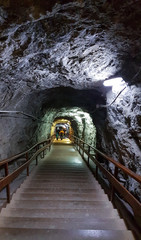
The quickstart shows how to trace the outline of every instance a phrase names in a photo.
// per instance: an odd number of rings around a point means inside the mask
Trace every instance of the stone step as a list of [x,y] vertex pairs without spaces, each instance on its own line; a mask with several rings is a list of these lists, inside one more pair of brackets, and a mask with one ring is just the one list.
[[34,187],[32,188],[36,187],[36,188],[40,187],[55,188],[53,187],[58,188],[63,188],[61,187],[66,188],[72,189],[75,188],[73,189],[79,188],[84,189],[88,188],[86,189],[99,189],[101,188],[100,185],[92,183],[84,184],[86,183],[76,183],[72,184],[68,182],[60,183],[62,182],[57,183],[59,182],[50,182],[44,181],[42,182],[38,181],[40,182],[36,181],[38,182],[30,181],[25,181],[23,184],[23,186],[28,187]]
[[55,175],[33,175],[35,176],[31,176],[27,177],[27,179],[40,180],[45,180],[43,179],[51,181],[54,180],[54,181],[57,180],[63,181],[65,179],[71,181],[84,181],[82,182],[91,181],[96,182],[98,183],[96,179],[93,177],[91,177],[87,176],[89,177],[79,176],[61,176],[61,175],[57,177],[57,174],[56,176],[55,174],[56,177],[53,176]]
[[66,166],[59,165],[57,166],[53,165],[55,164],[51,165],[45,164],[47,165],[43,165],[40,167],[39,165],[38,171],[52,171],[50,170],[57,171],[65,171],[80,172],[87,172],[87,168],[84,167],[86,166],[81,167],[77,165],[76,167],[76,165],[74,166],[70,165]]
[[53,184],[57,184],[57,183],[62,185],[62,182],[64,186],[64,182],[65,180],[65,184],[71,184],[75,185],[73,184],[80,185],[78,184],[83,185],[94,185],[92,184],[100,186],[97,182],[98,181],[92,180],[86,180],[88,181],[81,179],[83,180],[79,179],[74,179],[76,180],[69,179],[63,178],[65,179],[58,179],[60,178],[56,179],[57,178],[51,179],[49,178],[47,179],[43,177],[42,179],[27,178],[24,182],[32,182],[34,184],[38,183],[43,184],[41,183]]
[[47,209],[52,209],[56,208],[61,209],[91,209],[95,210],[95,208],[108,208],[110,212],[111,209],[112,211],[112,207],[113,207],[110,201],[106,201],[106,203],[104,199],[104,201],[78,201],[60,200],[53,200],[55,201],[49,200],[18,200],[12,199],[10,205],[10,206],[14,207],[18,206],[21,208],[37,208],[42,209],[46,208]]
[[51,170],[56,171],[69,171],[76,172],[80,172],[84,173],[83,172],[87,173],[87,168],[85,166],[81,167],[76,166],[72,167],[71,164],[67,167],[63,166],[57,166],[53,165],[51,166],[47,165],[43,165],[38,167],[38,171],[46,172],[47,171],[53,171]]
[[38,171],[45,172],[56,171],[54,172],[59,171],[64,171],[75,172],[73,173],[77,172],[84,173],[88,173],[87,168],[86,166],[80,167],[75,167],[77,166],[72,167],[71,165],[71,163],[69,167],[57,166],[51,165],[53,166],[46,165],[42,165],[42,167],[39,166],[38,169]]
[[63,184],[61,183],[50,183],[46,182],[38,183],[37,181],[35,184],[33,180],[33,182],[31,181],[26,181],[21,185],[25,187],[39,188],[43,187],[50,188],[58,188],[63,189],[61,188],[76,189],[80,188],[83,189],[99,189],[101,188],[100,185],[92,183],[91,184],[79,183],[72,184],[72,185],[69,183],[64,182]]
[[60,157],[59,160],[57,160],[54,158],[53,160],[49,161],[50,160],[42,161],[42,163],[39,167],[45,166],[46,165],[53,166],[57,166],[61,167],[59,166],[73,167],[73,166],[75,167],[82,168],[82,166],[85,166],[85,161],[84,163],[82,159],[79,160],[79,164],[74,162],[72,161],[74,160],[68,161],[69,160],[65,161],[61,161]]
[[52,172],[46,173],[37,172],[36,174],[37,178],[39,176],[45,176],[46,177],[47,176],[53,178],[57,177],[60,178],[65,178],[63,177],[68,178],[74,178],[72,177],[77,178],[75,177],[80,178],[78,177],[83,178],[87,178],[91,177],[87,174],[77,173],[78,174],[68,173],[52,173],[54,172],[50,173]]
[[53,159],[52,162],[52,164],[47,161],[46,162],[42,162],[41,165],[39,162],[38,169],[45,170],[48,168],[52,168],[59,169],[61,168],[64,169],[62,168],[67,169],[74,169],[81,170],[85,170],[87,169],[87,165],[83,162],[80,162],[80,164],[74,164],[71,162],[70,162],[66,164],[62,163],[58,162],[60,163],[55,163]]
[[37,170],[41,171],[56,170],[54,171],[60,170],[69,171],[73,170],[71,171],[86,172],[87,172],[87,167],[86,169],[85,165],[82,165],[81,167],[77,165],[78,166],[70,164],[67,166],[63,165],[59,165],[51,164],[53,165],[45,164],[47,165],[43,164],[37,168],[39,169]]
[[0,228],[7,228],[7,226],[10,228],[18,228],[47,229],[82,229],[101,230],[126,230],[126,227],[122,219],[93,219],[81,218],[77,219],[71,218],[73,219],[67,218],[40,218],[36,219],[38,218],[12,217],[4,217],[4,216],[0,218]]
[[78,173],[76,172],[81,173],[88,173],[87,168],[85,167],[81,168],[77,167],[72,167],[74,168],[70,167],[66,168],[67,167],[60,167],[50,166],[52,167],[47,166],[43,166],[41,169],[39,166],[38,171],[41,172],[48,172],[52,171],[57,172],[67,172]]
[[89,177],[79,176],[67,176],[69,177],[65,176],[66,177],[62,176],[59,176],[58,179],[56,175],[55,179],[53,174],[53,176],[49,175],[51,176],[45,175],[33,175],[35,176],[31,176],[27,177],[27,179],[31,179],[38,180],[43,179],[51,181],[52,180],[63,181],[64,179],[72,181],[85,181],[89,180],[87,181],[95,180],[93,181],[97,182],[95,178],[94,180],[94,177],[91,177],[87,176]]
[[95,218],[108,218],[106,219],[113,218],[119,218],[119,215],[117,211],[118,210],[106,208],[96,208],[92,210],[93,209],[82,208],[84,209],[73,209],[73,212],[72,209],[60,209],[56,208],[52,209],[42,208],[38,209],[33,207],[29,208],[24,208],[21,206],[15,206],[15,207],[8,204],[6,208],[3,208],[1,212],[1,216],[13,216],[18,217],[45,218],[83,218],[87,217],[88,218],[92,217]]
[[74,193],[76,194],[72,194],[66,193],[68,194],[54,193],[55,194],[49,193],[39,193],[41,194],[34,193],[28,192],[30,193],[23,193],[20,191],[19,191],[14,194],[13,193],[12,199],[19,200],[19,199],[24,200],[24,199],[39,200],[68,200],[91,201],[93,200],[98,201],[99,199],[102,200],[108,201],[108,198],[106,194],[97,194],[99,193],[93,194],[81,194]]
[[19,229],[21,228],[16,229],[8,228],[7,226],[7,229],[3,228],[0,229],[0,234],[1,240],[40,240],[44,239],[51,240],[134,240],[134,238],[131,232],[130,231],[122,230],[71,230],[73,229],[69,230],[55,229],[57,230],[49,229]]
[[83,188],[85,192],[86,189],[91,191],[98,190],[100,191],[101,190],[100,186],[97,185],[95,186],[92,185],[90,186],[85,185],[79,186],[68,184],[69,185],[65,184],[45,184],[47,183],[42,184],[38,184],[34,185],[35,184],[25,182],[25,183],[22,184],[22,187],[25,188],[44,189],[46,189],[46,191],[53,191],[53,189],[56,189],[57,192],[57,190],[64,191],[83,191]]
[[[73,175],[75,174],[65,174],[61,173],[63,174],[60,173],[56,174],[58,173],[53,174],[55,173],[50,174],[52,173],[43,174],[45,173],[41,174],[42,173],[36,173],[35,178],[36,179],[40,179],[44,178],[47,179],[45,178],[50,179],[73,179],[71,180],[75,179],[73,180],[78,179],[78,180],[81,179],[79,180],[83,179],[87,181],[88,180],[92,181],[93,180],[97,182],[97,180],[92,176],[87,175],[85,174],[86,175],[80,174],[82,175],[78,174]],[[29,176],[30,179],[31,178],[33,177],[34,179],[33,175],[31,177]]]
[[[60,158],[57,159],[58,153],[53,155],[56,155],[54,159],[53,157],[53,161],[51,158],[46,160],[42,162],[42,165],[56,165],[60,166],[61,165],[70,166],[70,162],[71,164],[72,166],[75,165],[73,166],[78,166],[82,167],[80,166],[85,165],[85,163],[80,156],[79,161],[79,163],[74,162],[73,159],[72,152],[71,154],[72,158],[71,161],[68,160],[68,158],[66,162],[66,160],[63,160]],[[76,158],[76,151],[74,154]],[[68,155],[68,150],[67,153]]]
[[52,170],[48,171],[39,171],[35,174],[40,175],[49,175],[53,176],[51,175],[64,176],[73,176],[71,177],[75,176],[79,176],[88,177],[89,175],[89,173],[87,172],[81,173],[83,172],[75,172],[69,171],[71,172],[67,172],[59,171],[61,172],[57,171],[52,171],[54,170],[50,171]]
[[[96,180],[93,176],[94,175],[89,175],[87,172],[82,174],[83,173],[78,173],[66,172],[68,173],[64,172],[57,172],[59,171],[53,172],[54,171],[50,172],[52,171],[48,172],[43,172],[37,171],[35,175],[34,173],[35,177],[39,177],[38,176],[40,177],[44,175],[45,176],[49,176],[50,178],[53,174],[53,176],[57,176],[58,174],[59,178],[61,177],[65,177],[74,178],[72,177],[77,178],[84,178]],[[29,178],[31,176],[30,174]]]
[[65,164],[54,164],[56,163],[50,164],[48,162],[46,163],[47,164],[43,163],[40,165],[39,165],[38,169],[42,170],[51,169],[64,169],[68,170],[69,169],[81,171],[86,171],[87,167],[86,169],[87,164],[86,166],[85,163],[81,164],[81,162],[78,166],[78,164],[71,164],[73,163]]
[[47,193],[59,193],[63,194],[70,193],[88,193],[86,194],[93,193],[103,193],[104,195],[104,191],[103,190],[99,188],[94,189],[90,189],[84,188],[85,189],[78,188],[80,189],[76,188],[69,188],[65,187],[67,188],[61,187],[63,188],[57,187],[59,188],[55,187],[50,188],[48,187],[39,187],[37,188],[36,186],[28,187],[24,187],[24,185],[22,184],[20,189],[16,190],[19,192],[26,192]]
[[80,171],[76,170],[78,171],[74,170],[67,170],[59,169],[61,170],[57,169],[56,170],[54,169],[49,169],[47,170],[38,170],[37,173],[41,173],[44,174],[42,173],[47,174],[51,173],[56,174],[70,174],[79,175],[77,174],[83,175],[83,174],[88,176],[90,174],[86,171]]
[[45,173],[51,173],[49,172],[58,173],[70,173],[74,174],[72,173],[76,174],[78,173],[85,174],[89,174],[87,171],[87,169],[79,170],[81,169],[71,169],[67,168],[69,169],[57,168],[55,169],[54,167],[50,168],[45,167],[47,168],[43,169],[38,169],[37,173],[38,172]]
[[84,179],[75,178],[75,179],[70,178],[72,179],[68,178],[61,178],[63,179],[57,178],[52,178],[52,179],[47,177],[44,177],[40,178],[26,178],[28,179],[24,181],[26,182],[29,181],[29,180],[36,184],[36,182],[40,183],[44,182],[47,183],[45,182],[50,183],[62,183],[60,184],[64,183],[65,180],[65,183],[73,184],[77,183],[77,184],[81,183],[80,184],[84,183],[83,184],[87,183],[90,184],[94,183],[92,184],[98,184],[95,180],[87,179],[88,180]]

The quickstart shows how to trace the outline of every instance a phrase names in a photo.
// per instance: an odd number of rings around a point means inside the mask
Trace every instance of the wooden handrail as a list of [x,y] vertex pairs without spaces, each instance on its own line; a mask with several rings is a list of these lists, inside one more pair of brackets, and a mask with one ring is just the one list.
[[109,157],[97,149],[96,148],[92,148],[103,157],[108,160],[108,161],[113,163],[113,164],[119,168],[125,173],[133,178],[140,183],[141,183],[141,176],[135,173],[131,170],[126,167],[120,163]]
[[[42,152],[44,153],[44,151],[48,148],[50,149],[51,144],[53,139],[51,138],[50,138],[46,140],[38,143],[36,144],[26,151],[23,152],[9,158],[5,159],[4,160],[0,162],[0,166],[1,168],[5,168],[5,175],[4,177],[0,179],[0,191],[6,187],[7,193],[7,202],[10,202],[10,184],[14,179],[18,177],[21,172],[27,168],[27,175],[29,175],[29,166],[31,162],[35,159],[36,159],[36,165],[38,164],[38,160],[37,159],[38,155]],[[24,156],[25,156],[25,162],[19,167],[16,170],[9,174],[8,171],[8,164],[14,161],[15,161],[21,157]],[[29,160],[28,157],[28,155],[34,148],[36,151]],[[43,143],[43,147],[39,149],[39,146],[42,145]]]
[[[79,153],[81,154],[84,159],[84,152],[88,157],[87,161],[85,158],[85,160],[89,167],[89,159],[90,159],[95,163],[96,167],[95,173],[97,180],[98,178],[98,168],[104,174],[110,183],[112,187],[112,189],[110,199],[113,200],[114,196],[115,190],[120,193],[123,198],[127,201],[132,208],[134,213],[137,218],[141,219],[141,204],[126,188],[122,185],[118,179],[118,169],[120,169],[129,176],[136,180],[139,183],[141,183],[141,176],[137,174],[136,174],[129,169],[124,166],[108,156],[97,149],[86,143],[82,140],[75,136],[73,136],[74,140],[74,143],[77,144]],[[110,162],[112,162],[115,166],[115,170],[114,174],[113,174],[106,169],[94,156],[93,154],[90,154],[90,149],[91,149],[95,150],[98,154]],[[88,150],[85,149],[85,145],[89,146],[88,147]],[[82,149],[83,152],[81,153],[80,149]]]
[[45,143],[51,139],[47,139],[47,140],[42,141],[34,145],[29,149],[23,152],[17,154],[9,158],[5,159],[1,161],[0,162],[0,166],[5,165],[3,164],[8,163],[19,158],[27,153],[28,153],[35,148],[40,145]]
[[28,161],[23,164],[17,169],[13,172],[5,177],[0,181],[0,190],[1,190],[13,181],[25,168],[26,170],[26,167],[30,165],[30,164],[36,157],[37,156],[49,146],[47,145],[43,147],[36,152]]
[[126,174],[133,178],[140,183],[141,183],[141,176],[135,173],[134,172],[123,165],[110,157],[100,151],[94,147],[86,143],[82,140],[76,137],[77,136],[72,136],[75,138],[80,140],[79,141],[85,144],[95,151],[96,152],[101,156],[103,157],[110,162],[112,162],[115,166],[119,168]]

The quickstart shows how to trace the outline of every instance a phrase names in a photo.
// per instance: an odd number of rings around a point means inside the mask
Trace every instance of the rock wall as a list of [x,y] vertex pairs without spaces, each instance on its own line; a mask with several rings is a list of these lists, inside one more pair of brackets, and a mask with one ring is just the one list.
[[[141,175],[141,111],[140,113],[141,107],[141,86],[139,83],[138,85],[128,86],[126,84],[126,87],[113,104],[109,105],[114,100],[118,93],[118,91],[112,90],[108,92],[107,97],[107,118],[104,126],[102,130],[101,141],[101,149],[107,153],[111,156],[116,160],[120,162],[137,174]],[[141,199],[141,189],[139,185],[134,181],[130,179],[132,178],[127,179],[125,175],[120,175],[126,179],[126,185],[128,189]],[[114,171],[112,163],[109,166],[112,172]]]
[[33,119],[25,119],[25,117],[21,116],[5,116],[0,119],[0,127],[1,131],[0,138],[0,160],[10,157],[16,154],[29,148],[30,145],[36,142],[36,137],[34,133],[36,129],[36,123],[31,120]]
[[[5,158],[9,157],[27,149],[35,143],[46,139],[50,136],[51,128],[53,121],[57,118],[64,118],[68,119],[72,122],[72,126],[74,129],[75,135],[82,139],[93,146],[95,146],[96,142],[96,129],[89,114],[83,111],[83,109],[76,107],[55,109],[57,108],[47,108],[44,112],[40,105],[40,97],[38,100],[39,105],[37,109],[33,111],[34,105],[34,95],[31,95],[28,100],[23,102],[23,104],[17,109],[20,111],[25,112],[33,116],[38,117],[37,120],[21,114],[10,113],[8,114],[1,114],[0,123],[1,131],[0,146],[1,144],[0,158],[1,160]],[[29,99],[32,100],[29,107]]]
[[[124,1],[96,0],[64,0],[60,1],[54,0],[43,0],[39,1],[27,0],[18,1],[14,0],[0,0],[0,109],[12,111],[16,110],[25,112],[33,115],[39,119],[34,121],[33,119],[20,115],[5,117],[1,115],[0,122],[1,135],[0,140],[1,149],[0,155],[1,159],[12,155],[23,150],[38,140],[42,140],[49,135],[52,122],[56,117],[69,117],[72,122],[76,134],[87,142],[95,145],[95,125],[97,129],[97,145],[103,150],[107,152],[114,158],[129,167],[140,175],[140,148],[141,138],[140,127],[141,123],[140,116],[140,86],[135,84],[140,83],[141,75],[140,67],[141,57],[141,23],[140,19],[141,11],[141,1],[137,0]],[[101,88],[102,83],[105,79],[114,77],[121,76],[132,85],[127,87],[112,105],[106,108],[96,108],[96,104],[105,104],[105,95]],[[117,93],[109,92],[107,96],[107,104],[110,103]],[[135,194],[138,194],[138,190],[132,181],[127,181],[129,189],[135,188]],[[75,107],[81,108],[72,113],[70,109]],[[86,114],[90,113],[91,118]],[[58,89],[63,86],[64,88]]]
[[[22,89],[26,92],[33,90],[43,89],[61,86],[68,86],[79,89],[91,88],[107,78],[117,75],[122,75],[127,82],[137,72],[140,67],[141,53],[141,24],[140,20],[141,2],[132,0],[128,1],[117,1],[93,0],[72,1],[42,0],[42,1],[24,0],[20,3],[16,1],[0,1],[0,62],[1,82],[8,93],[12,95],[15,90]],[[0,98],[4,98],[5,94],[2,92]],[[135,79],[139,81],[141,73]]]

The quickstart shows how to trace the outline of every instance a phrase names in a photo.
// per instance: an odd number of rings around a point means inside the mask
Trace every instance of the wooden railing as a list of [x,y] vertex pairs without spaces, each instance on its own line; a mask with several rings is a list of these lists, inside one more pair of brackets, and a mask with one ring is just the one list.
[[[123,186],[119,180],[118,176],[119,170],[121,171],[128,176],[135,180],[140,184],[141,184],[141,176],[136,174],[132,171],[120,163],[109,157],[97,149],[91,146],[75,136],[72,136],[75,144],[76,144],[77,148],[77,149],[81,155],[85,160],[87,163],[89,167],[90,163],[90,159],[95,165],[95,177],[98,179],[99,174],[98,173],[99,169],[108,180],[111,186],[110,200],[112,201],[114,197],[116,192],[120,193],[120,194],[124,199],[132,207],[134,214],[134,216],[139,220],[137,221],[141,222],[141,203]],[[113,163],[114,167],[114,172],[113,174],[100,163],[95,155],[102,157],[102,160],[105,160],[111,163]],[[87,160],[85,156],[85,154],[87,156]]]
[[[34,160],[36,161],[36,165],[38,165],[38,157],[41,153],[42,154],[42,158],[44,157],[45,151],[48,147],[49,151],[53,140],[53,137],[41,142],[40,142],[36,144],[26,151],[25,151],[7,159],[0,161],[0,170],[3,170],[5,175],[4,177],[0,177],[0,192],[5,188],[6,188],[7,200],[8,204],[10,201],[10,183],[15,179],[26,169],[27,173],[27,176],[29,176],[29,167],[32,161]],[[11,172],[9,174],[9,165],[10,165],[17,162],[21,159],[22,159],[22,161],[21,165]]]

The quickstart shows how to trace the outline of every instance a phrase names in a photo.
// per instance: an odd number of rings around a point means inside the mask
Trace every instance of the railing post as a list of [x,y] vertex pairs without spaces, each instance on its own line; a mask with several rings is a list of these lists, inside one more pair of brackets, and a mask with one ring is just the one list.
[[[7,203],[10,203],[10,187],[9,183],[6,187],[7,199]],[[5,166],[5,176],[8,176],[9,171],[8,170],[8,163],[6,163]]]
[[89,160],[90,148],[90,144],[88,147],[88,161],[87,159],[88,163],[88,167],[89,165]]
[[[43,149],[43,159],[45,155],[45,151]],[[43,148],[45,146],[44,142],[43,144]]]
[[[38,154],[36,157],[36,165],[38,165]],[[38,151],[38,144],[36,147],[36,151]]]
[[51,142],[52,140],[50,138],[49,142],[50,146],[49,144],[49,152],[51,149]]
[[77,149],[79,152],[79,139],[77,139]]
[[84,159],[84,141],[83,143],[83,155],[82,155]]
[[[115,191],[115,189],[113,185],[112,184],[110,196],[110,201],[113,202]],[[117,178],[118,172],[118,168],[119,167],[115,166],[114,175],[115,178]]]
[[98,166],[96,164],[96,173],[95,171],[96,175],[96,179],[98,180]]
[[76,137],[75,141],[76,145],[76,149],[78,150],[78,139]]
[[80,138],[79,140],[79,154],[80,152]]
[[[44,151],[43,149],[42,156],[41,158],[44,158]],[[43,146],[44,148],[44,144],[43,142]]]
[[[29,164],[27,167],[27,176],[29,176]],[[28,151],[26,154],[26,161],[28,161]]]

